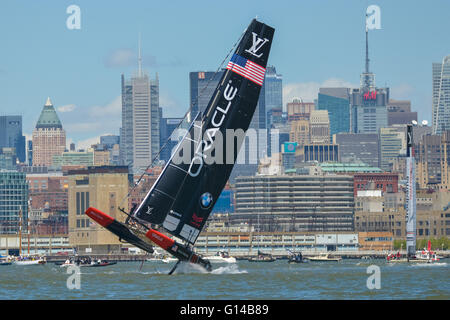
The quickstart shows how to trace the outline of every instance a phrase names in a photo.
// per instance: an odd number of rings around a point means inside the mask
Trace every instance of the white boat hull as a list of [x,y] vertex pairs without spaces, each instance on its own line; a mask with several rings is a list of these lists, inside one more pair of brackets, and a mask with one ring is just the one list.
[[174,258],[149,258],[145,260],[148,262],[165,263],[169,263],[178,261],[178,259]]
[[236,263],[236,258],[232,257],[225,258],[216,256],[213,256],[209,257],[204,257],[204,259],[209,261],[211,263]]
[[326,259],[316,258],[305,258],[309,260],[309,261],[318,262],[338,262],[342,260],[343,259],[337,258],[330,258]]
[[14,264],[17,265],[25,266],[34,265],[45,264],[45,261],[43,260],[24,260],[22,261],[14,261]]

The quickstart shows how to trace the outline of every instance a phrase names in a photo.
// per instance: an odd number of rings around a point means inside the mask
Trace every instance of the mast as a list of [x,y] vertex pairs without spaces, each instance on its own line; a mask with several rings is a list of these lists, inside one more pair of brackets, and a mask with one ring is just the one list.
[[413,143],[413,126],[409,124],[407,127],[407,160],[406,164],[407,186],[406,204],[407,208],[406,223],[406,239],[407,259],[411,258],[415,256],[416,248],[416,188],[415,169],[415,165]]
[[23,255],[22,254],[22,206],[20,206],[19,213],[19,256]]
[[369,56],[368,49],[369,51],[368,46],[368,28],[366,25],[366,32],[365,30],[366,36],[366,50],[365,67],[365,72],[368,73],[369,73]]
[[369,29],[367,23],[367,15],[366,13],[365,35],[365,67],[364,71],[361,75],[360,82],[360,87],[366,91],[374,90],[375,88],[375,78],[374,74],[370,72],[369,63],[370,63],[369,54],[369,48],[368,33]]
[[28,243],[27,242],[28,249],[27,247],[28,256],[30,253],[30,224],[29,215],[27,218],[27,241]]

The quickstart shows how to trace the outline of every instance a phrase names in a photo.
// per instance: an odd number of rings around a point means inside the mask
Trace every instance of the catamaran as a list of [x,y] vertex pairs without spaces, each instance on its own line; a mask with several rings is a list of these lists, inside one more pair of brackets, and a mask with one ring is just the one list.
[[[129,213],[121,209],[128,217],[124,224],[92,206],[85,211],[88,216],[120,238],[152,254],[154,245],[158,246],[179,260],[168,274],[173,273],[180,262],[185,261],[198,264],[210,272],[211,268],[210,262],[194,252],[193,247],[231,173],[243,140],[238,138],[236,144],[234,135],[228,139],[227,130],[246,132],[252,119],[263,83],[273,37],[275,31],[272,27],[253,19],[237,43],[236,48],[205,110],[193,115],[188,111],[187,115],[190,125],[186,134],[180,142],[158,178],[138,207]],[[219,151],[219,145],[226,146],[232,143],[234,152],[228,152],[223,148],[223,161],[210,161]],[[219,133],[222,139],[218,139]]]
[[407,207],[406,226],[406,251],[407,249],[406,257],[402,257],[400,253],[394,254],[389,254],[386,258],[387,262],[391,263],[402,262],[421,262],[432,263],[440,259],[431,250],[431,242],[428,240],[428,250],[416,251],[416,189],[415,166],[413,142],[413,126],[408,124],[406,133],[407,143],[406,174],[407,178],[406,209]]

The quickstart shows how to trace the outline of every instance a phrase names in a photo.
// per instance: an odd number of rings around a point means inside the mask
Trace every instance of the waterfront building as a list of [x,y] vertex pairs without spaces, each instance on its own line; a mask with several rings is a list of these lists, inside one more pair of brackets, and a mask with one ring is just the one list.
[[49,97],[47,100],[41,113],[35,128],[32,134],[32,144],[33,150],[32,155],[32,159],[33,166],[51,166],[53,163],[53,155],[60,155],[65,151],[66,145],[66,135],[58,116]]
[[379,134],[380,136],[380,168],[386,171],[390,171],[391,166],[389,162],[402,155],[406,155],[406,125],[395,125],[385,128],[380,128]]
[[52,172],[48,173],[32,173],[26,174],[26,180],[28,184],[30,203],[31,210],[40,210],[47,209],[51,212],[67,216],[68,212],[68,177],[64,176],[62,172]]
[[22,216],[22,226],[25,226],[28,218],[28,186],[25,173],[21,172],[13,171],[0,170],[0,234],[13,234],[19,232],[20,213]]
[[126,80],[123,73],[121,77],[122,91],[122,124],[120,138],[120,154],[121,164],[129,167],[131,172],[140,172],[149,166],[157,155],[160,148],[160,135],[159,123],[160,119],[159,110],[159,82],[158,73],[153,80],[142,69],[142,63],[141,54],[139,48],[139,66],[137,74]]
[[450,129],[450,55],[444,57],[442,63],[432,63],[432,121],[433,133],[438,135],[443,133],[443,131]]
[[342,133],[333,135],[333,143],[339,145],[339,156],[342,162],[361,162],[369,165],[373,167],[379,167],[379,134],[366,134]]
[[417,112],[411,112],[411,101],[407,100],[396,100],[390,99],[387,107],[388,113],[388,126],[399,124],[410,124],[414,121],[418,122],[417,121]]
[[[52,255],[52,254],[64,252],[68,254],[73,254],[73,250],[69,243],[68,235],[58,234],[55,233],[35,234],[30,235],[30,254],[47,254]],[[0,254],[5,256],[10,255],[19,255],[20,244],[22,247],[22,252],[28,245],[28,237],[23,236],[21,245],[18,234],[13,235],[9,234],[5,235],[0,234]]]
[[213,231],[202,232],[196,242],[196,251],[203,254],[214,254],[218,251],[227,251],[229,255],[236,256],[242,256],[257,255],[258,249],[276,256],[286,256],[286,250],[308,252],[313,255],[318,252],[341,251],[357,251],[359,247],[359,234],[354,232],[342,232],[338,233],[330,232],[290,232],[276,231],[272,232],[250,231],[246,229],[254,230],[249,225],[243,224],[231,224],[233,219],[233,215],[229,215],[229,221],[221,224],[226,226],[217,230]]
[[246,222],[255,227],[257,231],[353,231],[353,208],[354,204],[353,187],[353,177],[344,175],[257,175],[259,176],[237,177],[236,182],[236,213],[232,215],[235,223]]
[[14,148],[14,152],[18,159],[22,163],[26,161],[25,143],[25,137],[22,133],[22,115],[10,115],[4,116],[3,114],[0,118],[0,150],[3,148]]
[[[405,223],[406,219],[406,212],[404,208],[400,207],[395,211],[369,212],[365,211],[355,211],[355,230],[359,232],[390,232],[395,239],[406,240],[406,227]],[[441,238],[450,236],[450,228],[447,227],[450,223],[450,210],[417,210],[417,239]]]
[[350,88],[320,88],[319,90],[317,106],[317,110],[327,110],[328,112],[330,127],[330,136],[339,133],[346,133],[350,132]]
[[391,232],[386,232],[380,231],[382,232],[358,232],[359,250],[371,250],[384,251],[393,249],[393,237]]
[[126,215],[119,212],[119,206],[124,205],[127,211],[127,203],[121,204],[129,192],[128,170],[128,166],[105,166],[101,167],[88,167],[87,169],[71,170],[68,174],[68,193],[69,241],[72,246],[76,248],[79,254],[88,253],[120,253],[121,244],[118,238],[113,234],[93,221],[84,214],[87,208],[91,206],[95,207],[121,222],[125,221]]

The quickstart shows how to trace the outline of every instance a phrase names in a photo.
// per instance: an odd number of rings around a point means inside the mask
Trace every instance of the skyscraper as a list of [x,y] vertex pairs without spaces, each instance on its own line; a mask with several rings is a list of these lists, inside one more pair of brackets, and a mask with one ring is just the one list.
[[432,118],[433,134],[441,134],[446,130],[450,130],[450,55],[444,57],[442,63],[432,63],[432,77],[433,81],[432,86],[433,93],[432,102]]
[[411,124],[413,120],[417,122],[417,112],[411,112],[411,101],[407,100],[396,100],[390,99],[388,106],[388,126],[396,124]]
[[52,166],[53,155],[61,155],[64,151],[66,147],[66,134],[49,97],[47,100],[41,113],[38,121],[32,135],[33,157],[33,166]]
[[365,71],[361,74],[360,83],[360,88],[351,90],[350,98],[351,110],[351,131],[355,133],[378,133],[380,128],[388,126],[388,120],[387,107],[389,100],[389,88],[377,88],[375,84],[375,74],[369,71],[368,38],[368,31],[366,28],[366,48]]
[[120,154],[121,164],[129,166],[131,171],[136,172],[143,170],[149,166],[158,153],[160,145],[159,130],[159,83],[158,74],[156,74],[155,79],[150,79],[148,75],[142,70],[142,63],[141,54],[139,48],[139,66],[137,74],[125,81],[124,75],[121,76],[122,88],[122,124],[120,142]]
[[343,133],[350,132],[350,88],[319,88],[318,101],[317,110],[327,110],[328,112],[330,124],[330,136],[337,133]]
[[221,70],[216,73],[211,71],[190,72],[189,76],[190,82],[190,113],[191,119],[199,112],[201,112],[205,110],[225,70]]
[[315,110],[311,112],[310,117],[309,125],[310,131],[310,139],[311,143],[330,143],[330,124],[328,112],[327,110]]
[[0,171],[0,234],[6,234],[17,233],[19,230],[19,226],[20,214],[22,214],[22,226],[26,226],[25,223],[28,217],[28,184],[26,180],[26,174],[22,172],[10,171]]
[[170,159],[172,152],[173,148],[176,146],[183,135],[182,135],[185,131],[181,130],[178,132],[173,132],[178,126],[183,119],[181,118],[161,118],[160,127],[160,145],[161,151],[160,156],[160,160],[164,160],[166,163]]
[[406,125],[392,125],[394,126],[384,128],[380,128],[380,165],[381,169],[386,171],[390,171],[390,161],[396,158],[401,155],[406,155]]
[[[267,66],[265,76],[264,82],[263,86],[261,90],[260,99],[259,101],[263,102],[265,105],[265,113],[267,113],[274,108],[283,107],[282,94],[282,74],[277,74],[275,66]],[[264,99],[261,98],[262,93],[264,95]]]
[[26,158],[25,147],[25,138],[22,134],[22,115],[11,115],[9,116],[0,116],[0,149],[5,147],[8,148],[15,148],[15,153],[20,162],[25,162]]
[[343,133],[333,135],[333,142],[339,145],[339,156],[342,162],[352,162],[356,163],[361,162],[374,167],[379,167],[379,134],[365,134]]

